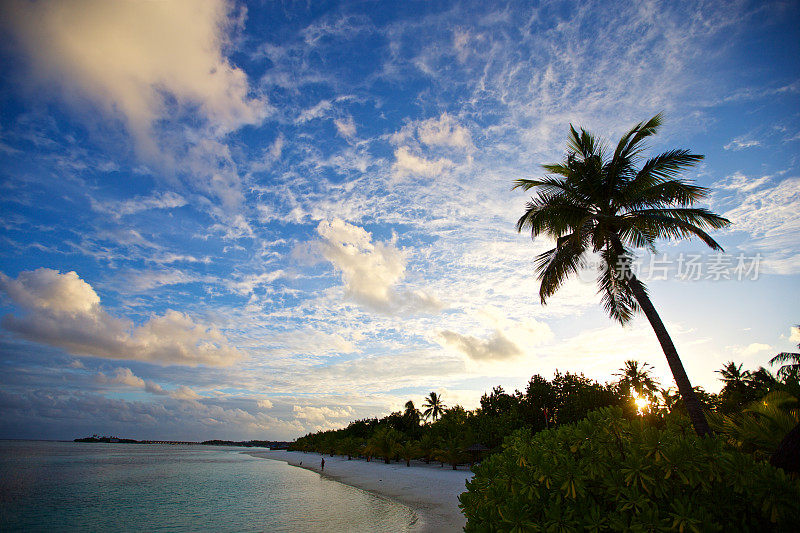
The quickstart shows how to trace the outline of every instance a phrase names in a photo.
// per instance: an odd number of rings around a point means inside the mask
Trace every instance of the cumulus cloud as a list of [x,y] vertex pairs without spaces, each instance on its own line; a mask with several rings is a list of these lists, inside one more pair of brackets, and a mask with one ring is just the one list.
[[107,2],[103,0],[72,0],[55,2],[33,2],[15,1],[6,6],[9,24],[30,57],[34,73],[41,81],[60,84],[68,96],[80,95],[100,104],[102,110],[123,120],[142,151],[150,155],[157,154],[159,147],[151,129],[156,122],[174,112],[175,104],[207,120],[213,129],[225,132],[261,121],[269,108],[263,100],[251,97],[246,73],[228,62],[222,51],[228,43],[227,33],[234,25],[231,6],[226,0],[181,0],[166,2]]
[[133,372],[128,368],[118,368],[113,376],[109,377],[102,373],[103,372],[97,374],[96,379],[99,383],[115,384],[119,384],[137,388],[145,388],[145,380],[133,374]]
[[464,354],[475,361],[500,361],[509,359],[529,353],[531,348],[543,344],[553,338],[553,333],[547,324],[533,320],[522,322],[510,320],[503,317],[501,311],[493,307],[486,307],[477,314],[479,319],[491,327],[491,333],[487,338],[483,339],[470,335],[461,334],[450,330],[444,330],[439,333],[438,338],[440,343]]
[[511,358],[522,354],[521,348],[515,343],[505,336],[503,332],[499,330],[495,330],[488,339],[482,339],[469,335],[464,335],[448,330],[443,330],[439,334],[445,345],[453,348],[463,353],[472,359],[479,361],[502,360]]
[[790,341],[798,343],[800,343],[800,326],[793,326],[790,330]]
[[449,114],[443,113],[438,119],[432,118],[420,122],[417,127],[417,134],[421,142],[430,146],[446,146],[467,149],[472,147],[472,141],[470,133],[468,129],[461,125]]
[[395,177],[418,175],[426,177],[435,177],[442,174],[446,170],[454,166],[453,162],[446,158],[441,158],[434,160],[429,160],[412,154],[407,147],[403,146],[396,149],[394,153],[395,157],[395,162],[393,165],[393,170]]
[[266,399],[262,399],[257,401],[257,406],[261,409],[271,409],[273,408],[273,404],[270,400]]
[[187,386],[183,385],[171,390],[164,389],[161,385],[149,380],[145,380],[135,375],[129,368],[122,367],[116,369],[112,376],[108,376],[100,371],[95,377],[95,381],[101,384],[116,384],[134,388],[142,389],[149,393],[162,396],[168,396],[174,399],[192,401],[199,399],[203,397]]
[[327,407],[304,406],[294,405],[293,410],[295,418],[303,420],[315,425],[323,427],[327,426],[330,419],[350,419],[355,411],[350,407],[333,408]]
[[169,392],[170,397],[181,400],[196,400],[202,397],[188,386],[182,385],[176,389]]
[[322,221],[316,229],[322,239],[318,242],[319,252],[341,273],[347,295],[363,305],[382,311],[397,310],[404,304],[421,307],[435,307],[438,302],[435,298],[421,291],[398,294],[394,288],[405,276],[407,259],[406,253],[397,247],[394,240],[387,242],[373,242],[372,235],[362,228],[348,223],[340,219],[334,219],[330,221]]
[[41,268],[34,271],[22,271],[15,280],[0,272],[0,288],[25,313],[21,316],[7,314],[2,320],[3,327],[29,340],[61,348],[72,354],[115,359],[139,360],[165,365],[195,365],[227,366],[240,359],[242,355],[217,328],[196,323],[187,315],[173,310],[154,316],[139,326],[134,326],[131,321],[113,316],[104,309],[96,292],[73,271],[62,274],[56,270]]
[[752,343],[744,347],[741,351],[742,356],[750,356],[767,351],[772,350],[772,348],[770,345],[763,343]]

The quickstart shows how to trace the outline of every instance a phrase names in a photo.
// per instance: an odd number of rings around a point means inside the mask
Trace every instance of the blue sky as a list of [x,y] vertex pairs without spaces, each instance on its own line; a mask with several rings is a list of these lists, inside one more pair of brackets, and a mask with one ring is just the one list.
[[[656,306],[667,324],[693,382],[715,392],[720,387],[714,371],[730,359],[754,368],[799,342],[797,306],[800,286],[800,37],[800,10],[795,2],[509,2],[350,2],[336,3],[191,1],[186,2],[5,2],[0,93],[0,308],[0,437],[71,438],[97,432],[140,438],[289,438],[397,409],[409,398],[418,401],[432,389],[470,409],[491,386],[523,387],[531,375],[569,369],[606,382],[627,358],[649,362],[664,386],[672,384],[663,355],[644,317],[623,328],[605,318],[588,269],[543,306],[538,301],[532,258],[551,243],[514,232],[528,196],[511,188],[514,178],[541,176],[540,165],[561,159],[570,122],[613,141],[634,124],[662,111],[667,118],[649,153],[685,146],[706,158],[686,176],[713,190],[705,205],[733,220],[731,228],[715,234],[727,254],[717,259],[698,242],[661,243],[656,257],[642,251],[639,258]],[[704,269],[698,279],[679,279],[677,268],[693,257]],[[735,265],[752,266],[758,256],[758,275],[736,276]],[[650,265],[669,267],[659,280]]]

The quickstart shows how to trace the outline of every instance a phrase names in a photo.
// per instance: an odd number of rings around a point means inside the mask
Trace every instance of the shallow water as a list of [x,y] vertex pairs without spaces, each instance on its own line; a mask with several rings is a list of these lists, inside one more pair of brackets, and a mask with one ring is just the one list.
[[73,531],[254,531],[287,532],[344,531],[353,532],[408,531],[416,518],[412,510],[398,503],[322,477],[317,474],[276,461],[257,458],[242,453],[242,448],[194,446],[18,441],[0,441],[0,531],[42,531],[55,529]]

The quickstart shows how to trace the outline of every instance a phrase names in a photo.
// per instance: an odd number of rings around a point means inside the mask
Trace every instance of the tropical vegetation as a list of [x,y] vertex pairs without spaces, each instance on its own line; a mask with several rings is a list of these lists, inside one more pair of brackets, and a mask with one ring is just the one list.
[[467,532],[589,531],[797,531],[800,526],[798,507],[800,486],[784,472],[734,448],[721,436],[700,437],[688,430],[688,420],[681,417],[669,417],[663,424],[653,425],[642,419],[627,419],[620,408],[605,408],[593,412],[579,423],[534,433],[529,429],[518,430],[508,439],[503,451],[475,467],[475,477],[467,483],[468,490],[460,496],[461,507],[467,516]]

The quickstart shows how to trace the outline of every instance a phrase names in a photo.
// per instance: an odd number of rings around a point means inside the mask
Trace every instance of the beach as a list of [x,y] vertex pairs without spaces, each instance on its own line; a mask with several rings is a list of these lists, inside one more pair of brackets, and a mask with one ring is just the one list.
[[326,477],[397,501],[411,508],[420,517],[413,529],[419,532],[449,532],[462,531],[466,521],[458,506],[458,495],[465,491],[465,482],[473,477],[472,471],[463,466],[455,471],[448,465],[441,467],[439,463],[426,464],[420,461],[412,461],[410,468],[403,462],[387,464],[379,459],[368,462],[362,459],[355,459],[348,461],[346,457],[325,455],[325,470],[321,471],[321,460],[323,456],[319,454],[277,450],[273,451],[245,452],[252,456],[282,461],[317,472]]

